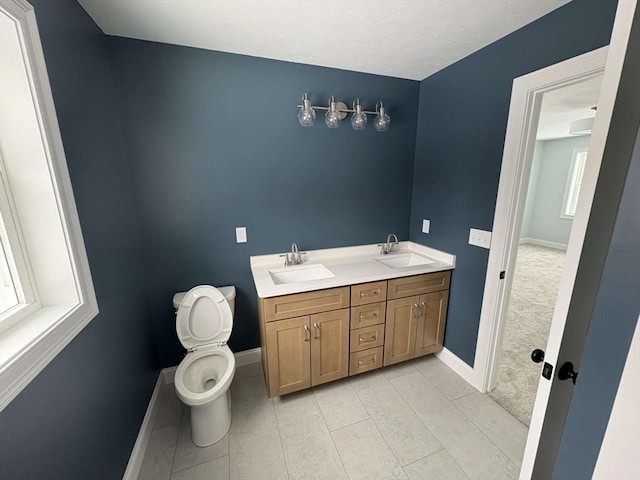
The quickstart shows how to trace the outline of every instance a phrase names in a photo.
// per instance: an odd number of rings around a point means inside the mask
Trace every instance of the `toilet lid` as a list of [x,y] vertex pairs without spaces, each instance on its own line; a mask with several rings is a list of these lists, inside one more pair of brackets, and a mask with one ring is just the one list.
[[178,337],[183,346],[189,350],[195,350],[200,346],[215,344],[220,346],[225,345],[231,333],[233,322],[233,317],[230,306],[222,293],[217,289],[211,286],[197,286],[187,292],[178,308],[176,322],[176,329]]

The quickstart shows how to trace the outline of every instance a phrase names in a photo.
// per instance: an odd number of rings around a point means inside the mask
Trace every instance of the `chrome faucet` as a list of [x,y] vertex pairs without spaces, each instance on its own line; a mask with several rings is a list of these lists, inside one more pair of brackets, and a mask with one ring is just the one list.
[[306,252],[299,252],[297,244],[294,242],[291,246],[291,252],[286,253],[279,256],[285,258],[284,266],[294,265],[298,265],[303,263],[301,256],[306,254]]
[[381,247],[381,254],[386,255],[395,251],[395,246],[399,244],[398,239],[396,235],[392,233],[388,235],[386,243],[377,245],[377,246]]

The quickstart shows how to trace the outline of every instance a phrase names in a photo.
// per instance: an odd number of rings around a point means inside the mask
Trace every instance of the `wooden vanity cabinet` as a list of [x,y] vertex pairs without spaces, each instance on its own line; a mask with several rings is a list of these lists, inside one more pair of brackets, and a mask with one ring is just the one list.
[[270,298],[259,299],[260,330],[262,343],[262,358],[269,397],[282,395],[325,383],[442,350],[451,272],[445,271],[407,277]]
[[450,280],[450,271],[401,278],[389,281],[388,298],[404,294],[411,293],[432,292],[392,299],[387,302],[385,337],[384,348],[384,366],[390,365],[442,350]]
[[289,312],[305,312],[323,310],[332,308],[343,305],[348,307],[349,288],[347,287],[259,300],[260,325],[263,349],[263,364],[269,397],[277,396],[293,392],[348,376],[349,358],[349,308],[345,308],[284,319],[277,319]]

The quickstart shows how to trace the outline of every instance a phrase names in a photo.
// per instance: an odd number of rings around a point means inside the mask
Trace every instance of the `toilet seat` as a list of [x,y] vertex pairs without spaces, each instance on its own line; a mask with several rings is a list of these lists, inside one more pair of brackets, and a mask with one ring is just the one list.
[[178,308],[176,322],[176,330],[179,340],[188,351],[194,351],[207,347],[220,347],[227,344],[233,325],[233,315],[230,307],[224,295],[217,289],[211,286],[197,286],[188,291],[182,300]]
[[[178,367],[174,379],[177,394],[184,403],[191,406],[201,406],[213,401],[228,390],[235,373],[235,357],[227,345],[227,341],[231,333],[233,324],[233,313],[224,295],[217,289],[211,286],[198,286],[193,288],[184,295],[178,308],[176,320],[176,332],[181,343],[189,351]],[[189,388],[187,384],[202,386],[209,374],[216,383],[211,389]],[[191,376],[185,380],[185,375]]]
[[[221,347],[213,347],[201,349],[188,353],[178,366],[174,379],[175,389],[177,394],[181,401],[190,406],[200,406],[211,402],[226,393],[235,375],[235,356],[228,346]],[[200,372],[200,376],[206,375],[213,372],[216,372],[216,382],[213,388],[200,392],[195,391],[187,386],[185,380],[185,376],[193,364],[200,360],[204,360],[204,369]],[[206,365],[210,360],[213,364],[215,356],[222,356],[226,361],[226,367],[222,368]],[[201,384],[205,381],[200,377],[196,383]]]

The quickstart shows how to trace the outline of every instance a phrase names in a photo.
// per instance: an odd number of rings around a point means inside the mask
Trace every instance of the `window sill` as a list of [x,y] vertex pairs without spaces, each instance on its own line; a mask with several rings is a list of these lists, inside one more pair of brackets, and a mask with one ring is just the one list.
[[44,307],[0,335],[0,411],[67,345],[98,312],[97,305],[93,302],[77,304],[67,304]]

